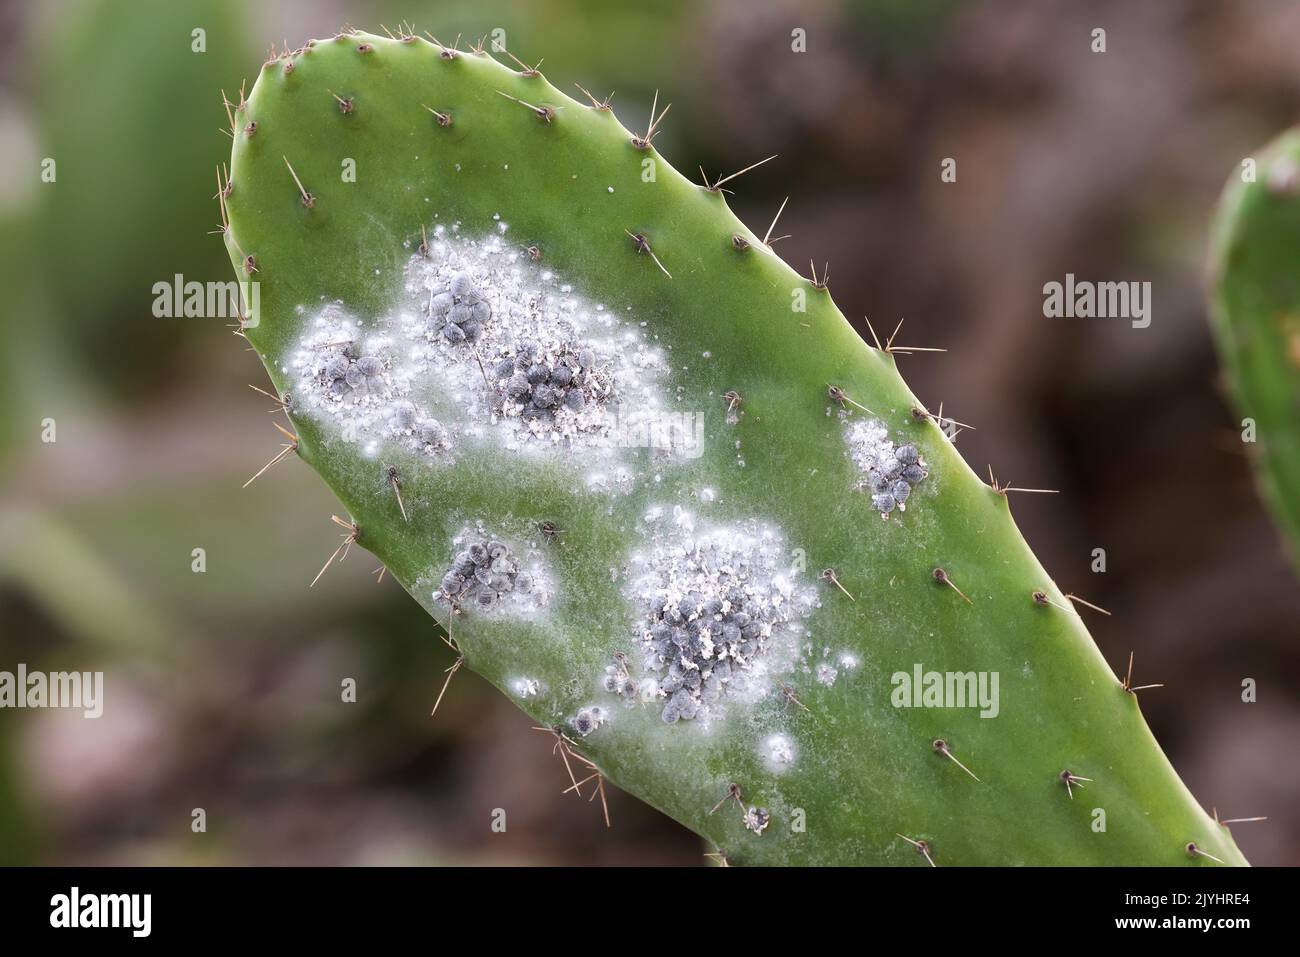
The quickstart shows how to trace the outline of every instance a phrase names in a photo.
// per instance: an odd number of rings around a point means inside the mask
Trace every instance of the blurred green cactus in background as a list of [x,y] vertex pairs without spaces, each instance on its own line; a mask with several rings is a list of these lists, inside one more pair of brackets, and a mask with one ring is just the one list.
[[1234,404],[1242,417],[1242,440],[1256,470],[1259,486],[1283,535],[1293,561],[1300,571],[1300,268],[1295,250],[1300,243],[1300,132],[1290,130],[1276,139],[1231,177],[1220,204],[1211,265],[1213,327]]

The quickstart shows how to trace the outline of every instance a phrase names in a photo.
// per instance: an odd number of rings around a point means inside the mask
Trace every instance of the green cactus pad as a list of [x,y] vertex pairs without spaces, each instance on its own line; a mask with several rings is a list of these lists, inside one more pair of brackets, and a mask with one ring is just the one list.
[[1254,423],[1254,442],[1248,444],[1262,491],[1288,543],[1293,560],[1300,569],[1300,272],[1294,254],[1300,235],[1300,133],[1292,129],[1261,151],[1255,165],[1256,177],[1248,182],[1238,173],[1231,178],[1221,201],[1211,262],[1213,326],[1234,402],[1240,414]]
[[[864,345],[821,285],[797,275],[729,211],[723,194],[687,180],[604,107],[570,99],[541,76],[420,39],[347,33],[267,62],[236,122],[226,240],[238,273],[260,282],[260,315],[246,333],[289,403],[299,452],[346,505],[345,537],[374,552],[462,649],[466,661],[543,726],[556,728],[611,781],[706,837],[734,864],[1244,864],[1229,835],[1191,797],[1152,738],[1136,702],[1100,655],[1068,598],[1055,587],[1015,528],[1006,497],[977,478],[898,375],[892,355]],[[920,706],[893,681],[916,670],[998,678],[997,708]]]

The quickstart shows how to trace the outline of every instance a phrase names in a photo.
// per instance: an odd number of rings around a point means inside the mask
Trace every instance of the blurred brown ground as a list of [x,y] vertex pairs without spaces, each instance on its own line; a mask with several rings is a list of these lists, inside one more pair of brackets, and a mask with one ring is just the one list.
[[[246,8],[227,90],[254,73],[266,44],[410,19],[444,37],[506,28],[511,49],[543,66],[556,85],[618,90],[614,107],[628,126],[641,125],[654,89],[674,107],[658,146],[680,168],[722,174],[777,152],[780,158],[738,180],[732,207],[760,233],[787,194],[779,252],[798,268],[829,260],[832,291],[844,313],[885,335],[904,316],[900,340],[950,351],[899,358],[906,379],[923,401],[977,427],[957,442],[974,469],[1061,494],[1014,498],[1016,521],[1058,583],[1113,611],[1089,626],[1116,671],[1134,650],[1139,679],[1166,687],[1142,694],[1143,713],[1195,796],[1227,817],[1270,816],[1233,832],[1255,864],[1300,861],[1300,663],[1300,588],[1253,486],[1219,382],[1203,300],[1208,221],[1222,183],[1250,153],[1296,119],[1300,98],[1300,7],[1286,2],[790,2],[446,4],[435,24],[421,6],[293,1]],[[277,448],[265,401],[245,388],[263,375],[218,321],[153,319],[149,283],[172,276],[174,257],[203,263],[201,278],[225,279],[228,267],[207,222],[133,220],[131,193],[152,189],[166,151],[126,173],[107,236],[81,210],[50,222],[41,198],[10,182],[0,193],[0,249],[56,258],[71,244],[144,244],[161,233],[166,245],[120,293],[82,287],[80,309],[40,274],[7,276],[5,429],[0,431],[0,666],[105,668],[115,704],[98,723],[59,713],[0,713],[0,859],[64,863],[701,863],[694,837],[631,798],[611,796],[612,829],[571,795],[546,738],[478,678],[461,672],[435,722],[427,716],[450,660],[423,613],[389,580],[376,587],[370,557],[355,552],[306,603],[305,586],[336,542],[325,488],[298,462],[279,467],[244,494],[238,485]],[[42,79],[42,48],[105,3],[67,1],[49,10],[0,4],[0,120],[7,161],[33,163],[58,120]],[[1152,326],[1042,317],[1042,285],[1071,271],[1081,278],[1153,282]],[[200,102],[121,101],[173,137],[203,138],[211,158],[191,173],[204,189],[228,147],[216,88]],[[105,68],[155,83],[138,51],[125,46]],[[97,161],[73,134],[59,157],[61,178]],[[357,676],[361,702],[339,707],[338,675]],[[83,349],[92,324],[107,331],[115,356]],[[44,415],[59,419],[59,443],[44,447],[35,439]],[[191,808],[208,810],[208,834],[190,834]],[[493,807],[509,809],[507,835],[489,831]],[[190,573],[190,549],[207,548],[209,572]],[[185,33],[141,38],[142,49],[189,40]],[[1240,702],[1244,677],[1259,681],[1259,703]],[[958,182],[940,183],[942,158],[957,158]],[[1107,29],[1107,53],[1089,52],[1090,30]],[[790,52],[792,28],[807,30],[808,53]],[[32,249],[32,216],[55,238]],[[1089,571],[1095,547],[1107,550],[1107,573]]]

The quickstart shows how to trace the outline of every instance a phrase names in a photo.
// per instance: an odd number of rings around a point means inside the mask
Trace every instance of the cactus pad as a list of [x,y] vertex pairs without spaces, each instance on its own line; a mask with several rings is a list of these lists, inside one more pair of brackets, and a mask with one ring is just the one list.
[[[345,503],[345,539],[370,550],[449,633],[467,663],[611,781],[706,837],[733,864],[1242,864],[1232,839],[1191,797],[1152,738],[1131,695],[1099,654],[1070,600],[1055,587],[1014,526],[1006,496],[978,479],[897,372],[892,354],[865,345],[834,305],[824,280],[803,279],[731,213],[721,191],[688,181],[602,103],[571,100],[540,74],[417,38],[345,33],[271,60],[235,114],[226,239],[237,274],[260,282],[260,315],[245,330],[289,408],[298,452]],[[903,695],[899,675],[927,684]],[[925,674],[957,675],[935,690]],[[997,693],[980,709],[976,689]]]

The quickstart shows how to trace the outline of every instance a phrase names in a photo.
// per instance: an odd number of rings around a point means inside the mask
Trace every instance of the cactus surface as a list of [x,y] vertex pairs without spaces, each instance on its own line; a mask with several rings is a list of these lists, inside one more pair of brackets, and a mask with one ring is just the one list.
[[[368,548],[443,627],[470,666],[599,769],[582,794],[608,779],[706,837],[731,864],[1244,864],[1229,834],[1195,802],[1153,739],[1131,694],[1103,660],[1069,598],[1053,584],[1014,526],[1006,495],[977,478],[897,372],[892,354],[866,346],[835,306],[823,281],[801,278],[730,212],[722,192],[688,181],[602,103],[571,100],[540,74],[415,37],[346,32],[270,60],[236,114],[225,239],[238,275],[260,282],[260,315],[243,331],[264,362],[294,424],[294,447],[345,503],[341,544]],[[998,675],[995,705],[939,708],[901,684],[917,671]]]
[[1293,562],[1300,568],[1300,272],[1293,253],[1300,234],[1300,131],[1287,131],[1258,154],[1252,180],[1235,173],[1229,181],[1220,204],[1211,265],[1213,327],[1233,400],[1243,419],[1243,436],[1254,463],[1261,491],[1287,541]]

